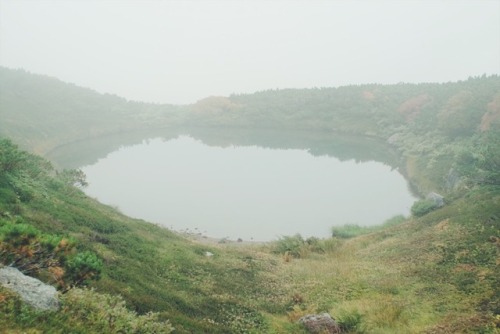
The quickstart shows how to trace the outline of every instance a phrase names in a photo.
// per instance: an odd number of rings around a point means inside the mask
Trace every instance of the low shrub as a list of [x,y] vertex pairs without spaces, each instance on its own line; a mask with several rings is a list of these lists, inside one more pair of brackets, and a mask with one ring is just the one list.
[[342,241],[338,239],[334,238],[327,238],[329,239],[325,239],[321,240],[321,246],[325,253],[330,253],[336,251],[342,243]]
[[102,269],[103,264],[96,254],[90,251],[76,252],[76,241],[72,238],[42,232],[32,225],[20,220],[13,220],[1,219],[0,224],[0,263],[14,266],[24,273],[41,277],[48,275],[45,280],[56,282],[59,287],[65,289],[71,287],[85,284],[91,279],[98,279]]
[[82,285],[87,283],[91,279],[98,279],[100,274],[102,270],[103,265],[102,261],[98,258],[96,254],[89,251],[85,251],[75,255],[75,256],[69,259],[66,264],[67,271],[66,272],[66,276],[68,281],[73,282],[74,285]]
[[174,329],[169,321],[159,321],[159,314],[151,312],[143,315],[138,315],[134,312],[127,309],[124,300],[119,296],[114,296],[106,294],[99,294],[90,289],[70,289],[62,298],[63,307],[61,312],[67,315],[70,321],[88,324],[89,328],[94,332],[105,333],[132,333],[136,334],[145,333],[171,333]]
[[312,252],[315,253],[324,253],[330,250],[336,246],[332,244],[330,239],[320,239],[316,237],[310,237],[305,239],[299,234],[292,236],[282,236],[279,240],[275,242],[272,252],[278,254],[282,254],[285,262],[289,262],[293,258],[304,258]]
[[279,239],[275,244],[273,251],[274,253],[288,255],[298,258],[300,258],[304,248],[306,247],[306,243],[300,234],[297,234],[293,236],[284,236]]
[[416,217],[421,217],[437,208],[437,207],[436,203],[432,200],[428,199],[424,199],[416,202],[412,205],[411,210],[412,215]]
[[365,332],[363,324],[363,315],[356,310],[353,311],[342,313],[336,320],[340,327],[343,333],[357,333],[361,334]]
[[332,237],[338,237],[336,238],[346,239],[350,238],[366,233],[367,229],[367,228],[359,226],[360,225],[351,224],[347,224],[345,225],[332,227]]
[[397,225],[398,225],[404,222],[407,219],[402,215],[397,215],[395,216],[390,218],[383,222],[382,226],[385,227]]
[[332,237],[338,239],[347,239],[370,233],[379,231],[387,227],[397,225],[402,223],[407,219],[402,215],[397,215],[390,218],[385,221],[380,225],[370,226],[361,226],[354,224],[346,224],[342,226],[335,226],[331,228],[332,233]]
[[324,244],[321,239],[320,239],[316,237],[310,237],[306,239],[305,242],[308,248],[311,252],[320,253],[325,253],[325,249]]

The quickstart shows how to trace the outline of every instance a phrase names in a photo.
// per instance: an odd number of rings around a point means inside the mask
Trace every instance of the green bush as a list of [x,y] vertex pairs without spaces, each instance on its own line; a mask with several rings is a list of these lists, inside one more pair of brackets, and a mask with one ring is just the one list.
[[293,236],[284,236],[279,239],[276,243],[273,250],[274,253],[283,254],[288,254],[294,257],[299,258],[301,257],[301,254],[306,245],[305,241],[300,234],[297,234]]
[[0,315],[0,328],[9,333],[92,333],[115,334],[119,333],[134,334],[159,333],[157,334],[171,333],[174,329],[168,320],[161,319],[159,314],[150,312],[140,316],[135,312],[128,310],[121,296],[115,296],[107,294],[100,294],[92,290],[76,288],[70,290],[64,294],[60,295],[61,309],[56,312],[39,311],[23,303],[17,295],[0,286]]
[[420,217],[432,211],[437,208],[437,207],[436,203],[432,200],[428,199],[423,199],[416,202],[415,202],[411,208],[411,211],[412,215],[416,217]]
[[59,180],[63,182],[65,184],[69,186],[75,186],[81,188],[88,186],[88,184],[86,180],[86,176],[82,170],[78,169],[64,169],[63,171],[57,174]]
[[2,173],[6,173],[18,170],[26,163],[26,153],[18,150],[17,146],[7,139],[0,139],[0,170]]
[[347,312],[340,315],[336,320],[340,327],[343,333],[365,333],[362,322],[364,316],[356,310],[348,313]]
[[[0,318],[0,328],[2,328],[2,333],[27,333],[26,331],[15,331],[14,328],[23,329],[29,328],[34,323],[38,320],[38,312],[32,307],[23,302],[18,294],[0,285],[0,314],[3,314]],[[34,333],[34,331],[30,331],[29,333]]]
[[26,244],[30,239],[35,238],[40,235],[39,231],[31,225],[22,223],[18,224],[11,224],[7,223],[0,227],[0,240],[5,242],[9,242],[16,246],[19,245]]
[[385,221],[384,222],[382,225],[383,227],[387,227],[391,226],[398,225],[404,222],[407,219],[402,215],[397,215],[395,216],[390,218]]
[[366,233],[367,229],[367,228],[359,226],[360,225],[351,224],[347,224],[345,225],[336,227],[332,227],[332,237],[335,237],[345,239],[351,238],[362,234]]
[[62,296],[63,307],[61,312],[68,316],[71,322],[83,323],[88,326],[89,332],[102,333],[132,333],[136,334],[147,333],[171,333],[174,329],[168,321],[159,321],[159,314],[151,312],[143,315],[138,315],[134,312],[127,309],[124,300],[119,296],[115,296],[107,294],[100,294],[88,289],[72,289]]
[[321,240],[321,247],[324,251],[326,253],[330,253],[335,251],[338,249],[342,242],[341,240],[334,238],[327,238],[329,239],[325,239]]
[[320,253],[325,253],[325,249],[324,244],[319,238],[315,237],[310,237],[306,239],[305,242],[308,248],[311,252]]
[[103,264],[101,260],[94,253],[89,251],[85,251],[77,254],[72,258],[67,261],[66,268],[67,268],[66,275],[66,279],[76,285],[86,284],[88,280],[93,279],[98,279],[100,274],[102,270]]
[[4,179],[2,180],[0,176],[0,206],[5,207],[9,204],[13,204],[18,203],[19,199],[16,193],[8,183],[8,181]]
[[285,255],[288,257],[301,258],[305,258],[310,252],[317,253],[325,253],[333,250],[337,248],[338,244],[337,240],[331,239],[320,239],[316,237],[310,237],[305,239],[299,234],[292,236],[282,236],[279,240],[275,242],[273,249],[272,248],[273,253]]
[[31,274],[37,276],[47,269],[51,274],[51,280],[55,280],[60,287],[63,288],[85,284],[91,279],[98,279],[103,267],[102,261],[98,258],[96,254],[90,251],[79,252],[75,254],[76,241],[72,238],[42,232],[33,226],[22,221],[6,220],[0,220],[0,263],[12,265],[27,274]]
[[370,233],[379,231],[387,227],[396,225],[400,224],[407,219],[402,215],[398,215],[385,220],[381,225],[369,226],[361,226],[354,224],[348,224],[341,226],[335,226],[331,228],[332,233],[332,237],[339,239],[347,239]]

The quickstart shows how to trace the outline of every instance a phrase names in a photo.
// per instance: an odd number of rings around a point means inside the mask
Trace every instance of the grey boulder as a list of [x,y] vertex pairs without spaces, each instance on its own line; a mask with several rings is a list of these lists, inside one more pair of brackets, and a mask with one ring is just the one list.
[[307,315],[299,319],[298,322],[302,324],[306,328],[309,333],[316,334],[324,333],[327,334],[332,334],[341,333],[341,329],[337,322],[332,318],[330,314],[326,313],[320,314],[313,314]]
[[0,269],[0,284],[6,288],[18,294],[24,302],[39,310],[49,310],[54,311],[59,309],[59,302],[56,289],[52,286],[46,284],[35,278],[25,275],[17,269],[12,267],[4,267]]

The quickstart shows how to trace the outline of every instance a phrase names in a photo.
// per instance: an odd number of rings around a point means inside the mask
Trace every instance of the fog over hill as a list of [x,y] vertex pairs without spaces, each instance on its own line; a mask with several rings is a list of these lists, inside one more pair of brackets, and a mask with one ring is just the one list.
[[116,94],[131,100],[180,104],[193,103],[208,96],[227,96],[233,93],[250,93],[264,89],[330,87],[368,83],[394,84],[400,82],[443,82],[464,80],[471,76],[500,74],[500,3],[494,0],[430,1],[405,0],[349,1],[281,1],[119,1],[26,1],[0,0],[0,65],[50,75],[100,92]]

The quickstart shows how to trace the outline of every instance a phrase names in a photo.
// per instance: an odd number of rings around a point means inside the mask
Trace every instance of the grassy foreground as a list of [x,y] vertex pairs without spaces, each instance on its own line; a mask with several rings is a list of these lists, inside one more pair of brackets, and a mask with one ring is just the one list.
[[[351,226],[333,230],[334,237],[324,240],[287,236],[271,244],[248,246],[196,242],[150,223],[131,218],[84,195],[80,188],[86,182],[79,172],[55,170],[45,159],[18,149],[10,140],[0,139],[0,264],[13,265],[61,290],[61,309],[57,312],[39,312],[28,307],[13,294],[0,287],[0,329],[7,333],[171,333],[216,333],[305,333],[296,320],[306,313],[329,312],[337,319],[345,333],[499,333],[500,323],[500,77],[473,78],[464,82],[444,84],[345,87],[338,89],[266,91],[254,94],[204,100],[195,105],[178,107],[132,103],[31,74],[0,69],[0,134],[41,155],[60,145],[104,135],[139,130],[149,131],[156,126],[193,126],[209,128],[216,132],[225,127],[244,143],[243,130],[268,129],[272,135],[285,129],[294,134],[299,130],[315,134],[336,130],[389,142],[401,160],[399,166],[419,193],[435,191],[445,194],[445,207],[422,206],[413,217],[397,217],[372,230]],[[335,151],[348,154],[321,141],[316,153]],[[361,160],[376,158],[363,153]],[[290,145],[292,136],[282,143]]]
[[287,316],[292,319],[296,319],[305,313],[327,311],[336,316],[350,333],[461,333],[468,332],[497,333],[499,327],[500,285],[498,225],[500,201],[500,192],[484,190],[456,200],[445,207],[418,219],[409,219],[399,225],[393,226],[342,241],[336,248],[321,255],[310,255],[303,259],[295,259],[283,267],[282,277],[288,277],[290,281],[290,291],[294,291],[300,301]]
[[[304,330],[294,322],[303,314],[327,311],[337,318],[347,333],[419,333],[494,332],[498,330],[500,305],[499,238],[499,223],[500,191],[495,187],[479,189],[450,200],[447,205],[419,218],[412,218],[372,231],[361,231],[358,236],[295,243],[295,255],[279,247],[295,237],[267,245],[238,247],[222,244],[209,245],[192,242],[158,226],[129,218],[87,197],[53,170],[41,159],[18,150],[7,141],[2,141],[2,153],[23,162],[15,168],[3,161],[0,221],[2,226],[28,224],[45,233],[75,239],[74,253],[89,251],[94,253],[104,262],[100,278],[85,281],[96,290],[71,289],[62,296],[63,308],[57,313],[39,313],[20,303],[16,296],[2,289],[0,295],[2,314],[0,325],[6,332],[119,333],[119,322],[146,324],[136,328],[162,328],[151,332],[169,332],[172,325],[180,333],[206,332],[215,333],[300,333]],[[50,263],[32,273],[53,284],[59,280]],[[100,298],[108,301],[108,307],[98,307],[88,302]],[[121,296],[131,311],[122,308],[121,300],[116,296]],[[9,243],[4,233],[2,237],[2,249]],[[140,316],[148,312],[156,312],[147,316]],[[127,332],[142,332],[132,328]],[[206,251],[215,254],[208,258]]]

